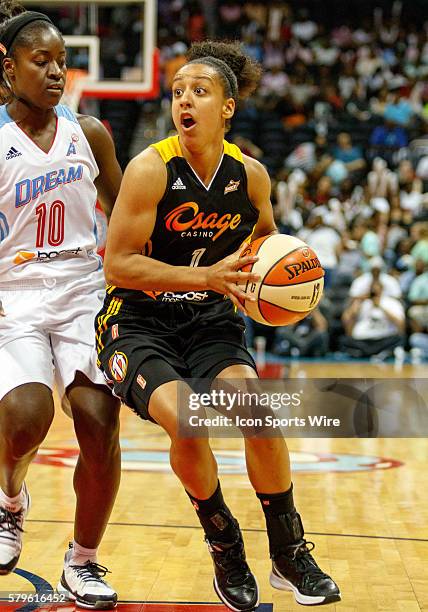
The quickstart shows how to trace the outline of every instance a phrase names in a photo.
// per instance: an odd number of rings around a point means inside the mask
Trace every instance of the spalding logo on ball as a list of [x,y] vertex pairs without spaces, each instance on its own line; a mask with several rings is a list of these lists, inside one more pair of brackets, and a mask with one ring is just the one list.
[[245,286],[246,293],[256,298],[256,302],[246,300],[244,305],[249,316],[257,322],[273,326],[286,325],[295,323],[307,316],[318,304],[322,296],[324,283],[324,272],[314,251],[302,241],[294,237],[282,234],[277,234],[257,239],[249,244],[247,248],[242,252],[241,256],[253,255],[260,260],[241,269],[246,272],[251,271],[261,277],[259,282],[248,282]]

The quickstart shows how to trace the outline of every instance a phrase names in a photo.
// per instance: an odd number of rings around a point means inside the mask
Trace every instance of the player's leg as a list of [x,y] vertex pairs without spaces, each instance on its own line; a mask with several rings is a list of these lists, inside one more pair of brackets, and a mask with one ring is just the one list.
[[81,372],[77,372],[75,380],[66,391],[70,402],[76,434],[80,450],[73,481],[77,499],[74,535],[76,541],[86,548],[96,548],[101,541],[118,491],[120,480],[119,411],[120,407],[119,400],[113,397],[107,386],[95,385],[84,376]]
[[[13,571],[18,561],[22,546],[23,520],[29,509],[30,499],[24,481],[29,466],[46,435],[53,419],[54,409],[51,387],[53,383],[52,358],[48,338],[34,330],[32,335],[10,340],[10,336],[20,331],[14,327],[11,305],[7,298],[3,297],[8,319],[2,321],[2,331],[0,335],[0,370],[2,374],[0,381],[0,574],[6,574]],[[8,342],[4,342],[5,336],[3,330],[9,331]],[[14,304],[16,314],[17,306]]]
[[[168,316],[159,322],[157,317],[135,315],[127,311],[118,316],[113,315],[106,319],[104,309],[99,318],[98,348],[102,370],[114,389],[115,394],[144,419],[150,419],[162,426],[171,439],[171,465],[187,492],[197,512],[205,531],[214,541],[235,543],[235,522],[224,502],[218,485],[217,466],[207,439],[186,439],[178,436],[177,383],[185,377],[191,378],[187,365],[187,361],[177,349],[184,337],[194,338],[195,334],[185,331],[181,334],[175,323],[168,332]],[[243,569],[241,560],[235,561],[235,549],[224,551],[224,566]],[[248,605],[248,597],[243,593],[247,600],[237,602],[235,610],[252,610],[255,605]],[[236,573],[232,574],[230,588],[235,591]],[[176,314],[174,307],[169,314],[174,318]],[[195,354],[196,363],[200,363],[199,356]],[[116,329],[113,335],[112,325]]]
[[[245,448],[247,469],[250,480],[261,503],[265,517],[269,542],[270,555],[272,560],[272,572],[270,578],[271,585],[281,590],[292,590],[298,603],[310,605],[332,602],[340,599],[339,589],[332,579],[320,569],[310,553],[314,545],[304,539],[304,531],[301,519],[294,506],[289,455],[284,438],[269,438],[245,437]],[[240,380],[257,378],[256,372],[249,366],[239,364],[228,367],[219,373],[218,378]]]
[[101,305],[104,283],[101,273],[97,272],[90,275],[72,280],[59,289],[55,298],[56,311],[60,313],[51,329],[51,342],[54,359],[56,383],[59,394],[66,397],[70,405],[80,452],[74,476],[74,486],[77,500],[75,520],[74,540],[71,549],[65,553],[63,572],[59,586],[61,590],[84,607],[102,609],[114,607],[117,600],[117,594],[103,579],[107,570],[97,563],[97,551],[113,506],[120,480],[119,413],[119,403],[111,394],[101,373],[97,368],[94,338],[94,318]]
[[61,591],[82,605],[99,609],[115,607],[117,600],[117,594],[104,579],[105,569],[97,563],[97,551],[109,519],[120,483],[119,408],[119,401],[113,397],[105,385],[94,385],[82,372],[77,372],[74,382],[67,389],[67,396],[70,402],[76,435],[79,443],[80,452],[74,475],[74,487],[76,495],[76,508],[73,547],[66,553],[63,573],[61,579]]
[[170,439],[170,461],[172,469],[179,479],[188,493],[196,498],[204,499],[210,497],[217,487],[217,464],[208,442],[208,438],[182,438],[179,433],[179,428],[177,410],[178,401],[177,394],[178,385],[177,381],[171,381],[157,387],[151,395],[148,407],[149,416],[165,430]]
[[171,443],[170,452],[171,466],[185,488],[205,533],[206,541],[213,559],[215,570],[214,587],[221,600],[233,610],[253,610],[258,604],[258,591],[256,582],[247,565],[242,538],[238,525],[224,501],[218,477],[217,464],[210,447],[208,438],[181,438],[179,432],[177,409],[178,405],[177,388],[177,381],[171,381],[157,388],[151,395],[148,408],[150,416],[168,433]]

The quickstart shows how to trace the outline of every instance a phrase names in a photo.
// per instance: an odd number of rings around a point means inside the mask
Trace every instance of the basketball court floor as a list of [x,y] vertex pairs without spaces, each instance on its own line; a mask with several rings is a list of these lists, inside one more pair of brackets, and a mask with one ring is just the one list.
[[[307,538],[316,544],[316,556],[322,568],[331,574],[341,587],[342,601],[324,608],[344,612],[415,612],[428,609],[428,439],[294,439],[289,441],[294,469],[295,499],[304,520]],[[141,422],[129,409],[122,409],[122,432],[123,469],[121,489],[101,548],[99,561],[112,571],[107,577],[119,592],[119,612],[226,612],[212,589],[212,566],[196,516],[168,463],[168,440],[156,425]],[[73,466],[78,452],[70,420],[58,409],[52,429],[27,479],[34,505],[27,521],[23,554],[14,574],[0,578],[1,610],[65,610],[73,612],[74,604],[36,604],[25,601],[7,603],[8,594],[37,592],[56,585],[61,570],[63,554],[72,535],[74,496],[72,485]],[[215,439],[212,444],[220,465],[222,486],[229,505],[240,521],[250,564],[258,578],[261,590],[261,612],[284,612],[304,609],[295,603],[290,593],[271,589],[268,579],[270,566],[262,512],[246,477],[241,441],[237,439]],[[294,363],[290,376],[335,377],[427,377],[428,366],[406,366],[398,374],[393,365]]]

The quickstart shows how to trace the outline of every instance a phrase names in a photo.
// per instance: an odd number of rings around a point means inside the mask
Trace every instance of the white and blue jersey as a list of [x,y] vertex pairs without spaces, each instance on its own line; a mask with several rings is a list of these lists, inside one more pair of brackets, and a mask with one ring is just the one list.
[[42,281],[62,282],[93,272],[101,266],[101,261],[96,252],[96,225],[95,208],[97,197],[94,181],[98,174],[98,167],[89,144],[74,113],[65,106],[59,105],[55,109],[57,120],[56,133],[50,150],[45,152],[19,127],[9,115],[5,106],[0,106],[0,285]]

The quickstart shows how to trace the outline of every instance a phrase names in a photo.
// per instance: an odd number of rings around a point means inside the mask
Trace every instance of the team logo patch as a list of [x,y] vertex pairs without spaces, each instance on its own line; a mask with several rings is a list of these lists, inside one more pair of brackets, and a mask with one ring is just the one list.
[[79,136],[75,133],[73,133],[71,137],[72,142],[78,142],[79,140]]
[[121,383],[125,378],[127,373],[128,363],[128,359],[126,355],[122,352],[115,351],[111,357],[109,361],[109,368],[112,376],[115,381]]
[[17,150],[16,148],[12,146],[9,150],[7,154],[5,159],[8,160],[12,159],[19,156],[22,156],[22,153]]
[[164,217],[165,221],[165,226],[168,231],[180,232],[182,238],[191,237],[195,237],[205,233],[213,242],[227,230],[235,230],[241,222],[241,215],[225,212],[205,212],[199,210],[199,205],[195,202],[186,202],[179,205],[172,210]]
[[230,180],[228,184],[225,188],[224,190],[224,194],[226,194],[237,190],[240,184],[240,180],[236,181],[232,180]]
[[20,264],[24,263],[33,259],[37,256],[34,252],[25,251],[21,251],[16,254],[16,255],[14,259],[14,263],[19,265]]
[[186,188],[186,187],[179,176],[172,186],[172,190],[185,190]]
[[145,389],[147,382],[145,378],[140,374],[137,377],[136,381],[139,386],[143,389]]
[[119,336],[119,329],[118,324],[114,324],[112,327],[111,331],[111,335],[113,340],[117,339]]
[[45,263],[53,260],[59,257],[79,256],[82,251],[81,247],[77,247],[73,249],[65,249],[57,251],[42,251],[38,250],[37,252],[25,251],[21,251],[16,254],[14,259],[14,263],[18,265],[23,264],[30,261],[37,262],[41,262]]

